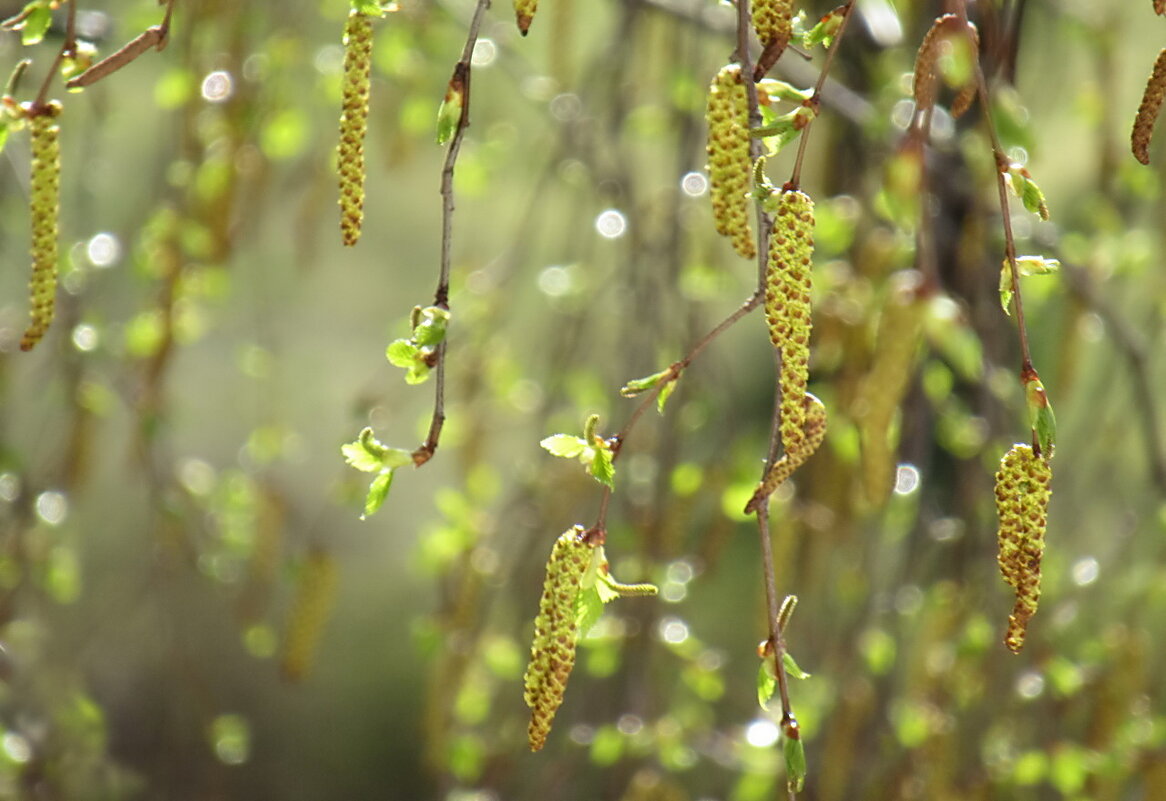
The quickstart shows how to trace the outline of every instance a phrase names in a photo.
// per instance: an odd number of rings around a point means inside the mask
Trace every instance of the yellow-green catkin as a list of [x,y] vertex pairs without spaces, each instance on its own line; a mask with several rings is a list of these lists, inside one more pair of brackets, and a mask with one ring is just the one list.
[[892,436],[894,417],[905,394],[913,372],[926,311],[926,301],[918,291],[918,273],[910,271],[891,287],[880,318],[876,350],[872,367],[863,382],[854,406],[854,416],[859,425],[862,447],[862,476],[864,493],[868,502],[880,507],[889,497],[894,484],[896,439]]
[[537,10],[538,0],[514,0],[513,3],[516,17],[517,25],[521,34],[526,37],[535,14]]
[[288,681],[300,681],[310,672],[324,627],[331,613],[335,598],[338,577],[335,561],[331,555],[321,550],[312,550],[302,568],[281,651],[281,672]]
[[577,605],[581,582],[590,562],[594,546],[587,541],[582,526],[576,526],[562,534],[556,541],[546,567],[544,587],[536,620],[530,660],[524,678],[524,701],[532,711],[528,734],[531,751],[538,751],[543,747],[556,713],[563,699],[567,682],[573,667],[578,636]]
[[1162,49],[1158,55],[1144,91],[1143,97],[1135,119],[1131,135],[1131,150],[1136,159],[1143,164],[1148,165],[1150,160],[1149,149],[1154,129],[1163,101],[1166,96],[1166,49]]
[[824,404],[814,395],[807,393],[803,396],[803,424],[801,444],[797,451],[786,450],[782,457],[770,467],[744,509],[746,515],[755,512],[765,500],[771,496],[820,446],[825,436],[827,425],[827,416]]
[[763,47],[754,74],[754,80],[761,80],[781,55],[787,46],[792,34],[793,0],[755,0],[752,6],[752,23],[757,36]]
[[29,351],[43,338],[53,320],[57,282],[60,175],[59,127],[54,120],[61,107],[55,102],[45,107],[30,120],[31,140],[31,163],[30,198],[32,270],[29,284],[30,292],[30,322],[20,341],[20,350]]
[[995,496],[999,520],[998,543],[998,563],[1005,581],[1015,589],[1016,598],[1004,641],[1009,650],[1017,654],[1023,647],[1028,621],[1036,613],[1040,595],[1041,561],[1044,549],[1044,538],[1047,525],[1047,509],[1051,494],[1051,470],[1047,460],[1035,454],[1029,445],[1017,444],[1004,455],[995,478]]
[[809,347],[812,324],[811,315],[812,264],[814,223],[813,201],[800,190],[782,190],[772,228],[766,278],[765,313],[771,342],[781,351],[780,389],[781,393],[781,414],[780,427],[784,451],[799,459],[805,444],[805,412],[804,397],[807,393],[809,366]]
[[358,242],[362,231],[365,172],[363,145],[366,135],[369,109],[371,56],[373,36],[371,18],[352,9],[348,17],[344,34],[345,53],[342,88],[342,111],[340,119],[338,153],[339,199],[343,245],[352,246]]
[[747,96],[739,64],[731,64],[722,68],[711,82],[708,95],[706,118],[708,125],[707,156],[714,221],[717,232],[730,238],[736,252],[744,258],[750,259],[756,257],[756,248],[750,224],[747,194],[751,188],[752,173]]

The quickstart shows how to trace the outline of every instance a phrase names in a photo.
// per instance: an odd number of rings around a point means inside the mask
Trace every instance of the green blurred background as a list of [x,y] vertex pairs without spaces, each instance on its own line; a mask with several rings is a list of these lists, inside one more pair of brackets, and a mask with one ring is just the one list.
[[[775,720],[756,705],[757,642],[766,632],[756,526],[740,512],[761,471],[772,403],[772,356],[759,312],[720,337],[684,376],[664,415],[643,418],[620,459],[606,550],[620,579],[658,582],[662,596],[616,603],[581,646],[577,669],[545,751],[528,753],[521,681],[547,553],[561,530],[595,521],[601,489],[576,466],[542,452],[538,440],[599,413],[601,431],[616,431],[635,407],[617,393],[624,381],[664,368],[751,293],[756,270],[713,233],[703,181],[705,86],[732,53],[733,9],[707,0],[545,0],[528,38],[519,37],[506,2],[488,12],[474,59],[471,127],[457,168],[446,429],[435,459],[419,471],[401,470],[384,509],[360,521],[366,477],[345,466],[338,447],[369,424],[387,444],[411,449],[425,437],[433,386],[408,387],[382,353],[437,284],[442,149],[434,143],[435,112],[464,41],[472,4],[407,0],[376,26],[364,238],[354,250],[339,246],[333,170],[346,2],[178,3],[171,43],[78,95],[62,93],[62,288],[52,332],[31,355],[15,349],[27,312],[27,135],[13,133],[0,162],[0,785],[0,797],[39,799],[584,799],[748,801],[785,795]],[[819,209],[812,386],[831,414],[827,443],[772,506],[779,590],[801,597],[787,642],[809,677],[791,688],[810,763],[805,799],[1166,799],[1166,734],[1161,633],[1166,622],[1166,471],[1162,361],[1164,292],[1161,166],[1140,167],[1125,147],[1144,79],[1166,34],[1149,1],[975,3],[1003,144],[1042,184],[1054,217],[1046,224],[1015,208],[1020,251],[1061,258],[1063,273],[1024,281],[1035,359],[1060,420],[1042,604],[1020,657],[1000,643],[1013,599],[996,566],[992,472],[1009,444],[1027,439],[1015,331],[995,292],[1002,250],[991,159],[976,109],[957,123],[940,114],[931,151],[936,282],[901,404],[897,492],[873,501],[864,493],[855,398],[874,363],[881,310],[896,275],[915,266],[913,217],[897,212],[883,180],[909,114],[914,51],[941,4],[868,0],[843,44],[802,176]],[[79,5],[81,30],[107,54],[161,17],[152,1]],[[0,36],[0,65],[35,59],[17,98],[29,100],[61,42],[59,29],[25,54],[15,33]],[[326,620],[319,643],[289,658],[288,637],[311,616]],[[808,87],[817,70],[790,51],[776,72]],[[304,596],[327,570],[335,571],[334,598]],[[775,184],[789,177],[792,151],[770,161]]]

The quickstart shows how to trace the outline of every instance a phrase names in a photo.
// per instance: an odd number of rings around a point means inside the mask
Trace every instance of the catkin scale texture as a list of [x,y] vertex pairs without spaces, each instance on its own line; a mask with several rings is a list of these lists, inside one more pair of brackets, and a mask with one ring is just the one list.
[[784,190],[780,197],[772,228],[766,276],[765,314],[771,342],[781,351],[781,418],[780,425],[783,447],[787,453],[801,454],[805,443],[805,409],[804,398],[807,393],[809,366],[809,345],[812,325],[811,316],[812,263],[814,219],[813,202],[806,194],[798,190]]
[[20,348],[24,351],[31,350],[42,338],[53,320],[57,282],[60,172],[59,127],[50,114],[39,114],[30,120],[31,140],[30,201],[32,270],[29,284],[30,296],[30,322],[21,339]]
[[824,404],[814,395],[807,393],[803,396],[803,415],[804,425],[800,448],[795,451],[786,450],[782,457],[768,469],[744,510],[746,514],[751,514],[791,476],[820,446],[825,436],[827,425],[827,414]]
[[788,44],[792,34],[793,0],[756,0],[752,6],[752,23],[757,36],[763,47],[754,75],[754,80],[760,80],[778,59]]
[[1028,621],[1036,613],[1040,595],[1041,561],[1044,549],[1044,538],[1047,525],[1047,510],[1051,492],[1051,470],[1047,461],[1035,454],[1030,446],[1017,444],[1006,453],[995,476],[995,497],[999,520],[998,541],[998,564],[1005,581],[1015,589],[1016,597],[1005,638],[1005,645],[1016,654],[1023,648]]
[[593,546],[585,540],[583,527],[576,526],[562,534],[556,541],[547,564],[539,611],[536,620],[530,660],[524,678],[524,701],[531,710],[528,738],[531,750],[536,751],[543,747],[556,713],[563,699],[567,682],[574,664],[576,643],[578,638],[577,601],[583,576],[591,561]]
[[737,253],[747,259],[756,257],[756,247],[750,225],[747,193],[750,189],[752,176],[747,97],[739,65],[731,64],[722,68],[710,84],[707,102],[706,118],[708,125],[707,156],[714,221],[717,232],[730,238]]
[[342,88],[342,111],[340,119],[338,153],[339,194],[342,240],[345,246],[354,246],[359,239],[362,231],[365,171],[363,147],[366,134],[369,109],[372,42],[372,22],[370,18],[354,10],[349,15],[345,29],[344,40],[345,52]]
[[1148,165],[1150,160],[1149,149],[1154,129],[1163,101],[1166,96],[1166,49],[1162,49],[1158,55],[1144,91],[1143,97],[1136,116],[1131,135],[1131,147],[1133,155],[1143,164]]
[[330,554],[322,551],[312,551],[303,567],[289,619],[281,657],[281,672],[289,681],[299,681],[310,671],[318,645],[326,623],[331,613],[336,594],[337,572],[335,561]]

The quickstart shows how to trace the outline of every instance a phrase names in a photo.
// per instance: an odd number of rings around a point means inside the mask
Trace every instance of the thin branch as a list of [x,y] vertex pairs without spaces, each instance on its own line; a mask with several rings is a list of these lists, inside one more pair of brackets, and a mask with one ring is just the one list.
[[[1008,193],[1005,176],[1008,171],[1009,162],[1004,152],[991,117],[991,110],[988,87],[978,52],[972,62],[981,111],[994,154],[997,184],[1005,243],[1005,255],[1010,267],[1014,308],[1022,359],[1021,368],[1022,375],[1033,371],[1019,278],[1019,271],[1016,264],[1016,249],[1009,208]],[[965,27],[967,37],[975,52],[975,44],[966,6],[965,0],[957,0],[955,12]]]
[[[821,105],[821,94],[839,46],[853,13],[854,5],[854,0],[849,0],[843,12],[843,18],[831,44],[814,88],[814,93],[809,102],[816,112]],[[789,183],[790,188],[799,189],[801,170],[808,143],[809,133],[817,114],[808,121],[805,128],[801,133],[797,154]]]
[[66,31],[64,41],[44,79],[31,109],[33,115],[45,107],[48,102],[48,95],[53,79],[65,58],[76,51],[75,19],[76,15],[75,2],[69,2],[66,20]]
[[[452,258],[453,218],[455,208],[454,189],[453,185],[455,168],[465,133],[470,123],[471,91],[471,61],[485,12],[490,7],[490,0],[477,0],[461,57],[455,66],[450,82],[451,89],[460,90],[462,97],[462,109],[446,154],[441,174],[442,230],[439,278],[433,306],[449,310],[449,286]],[[446,343],[442,341],[435,353],[435,393],[434,408],[426,441],[411,455],[416,466],[424,464],[432,457],[438,446],[445,417],[444,408]]]

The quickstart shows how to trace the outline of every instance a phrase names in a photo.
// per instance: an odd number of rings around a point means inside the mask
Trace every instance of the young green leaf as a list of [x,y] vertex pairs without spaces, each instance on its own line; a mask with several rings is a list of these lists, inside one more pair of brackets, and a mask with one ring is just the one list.
[[341,451],[349,465],[363,472],[377,472],[402,466],[412,462],[412,454],[407,450],[387,447],[376,439],[371,428],[367,427],[360,432],[357,441],[341,445]]
[[416,344],[409,340],[399,339],[391,343],[386,350],[386,358],[394,366],[408,369],[413,367],[421,356],[420,349]]
[[586,444],[580,437],[564,434],[556,434],[541,440],[540,445],[552,455],[563,458],[576,458],[582,455],[587,448]]
[[845,13],[846,6],[839,6],[832,11],[821,17],[817,24],[802,36],[803,47],[808,50],[819,44],[825,48],[829,48],[842,23]]
[[812,674],[803,671],[798,665],[790,653],[787,650],[783,655],[783,664],[788,675],[799,680],[810,678]]
[[436,346],[444,340],[448,323],[450,318],[450,312],[444,308],[430,306],[421,310],[419,315],[420,319],[415,325],[413,331],[413,342],[421,348]]
[[777,685],[775,677],[770,669],[768,660],[763,659],[760,664],[757,679],[757,696],[760,707],[764,710],[768,710],[768,703],[775,693]]
[[364,507],[364,512],[361,517],[362,520],[377,512],[386,499],[393,480],[394,470],[390,469],[377,475],[370,484]]
[[621,396],[629,398],[635,397],[657,386],[663,378],[671,372],[671,368],[669,368],[643,378],[634,379],[627,382],[620,390]]
[[30,3],[24,8],[29,11],[28,15],[20,25],[22,45],[28,46],[38,44],[50,28],[52,16],[49,3],[42,0]]
[[577,607],[576,618],[580,638],[585,637],[602,615],[605,602],[600,593],[598,584],[580,592],[577,599]]
[[590,473],[596,480],[614,490],[614,482],[615,468],[613,462],[612,453],[609,446],[604,443],[604,447],[598,447],[594,449],[594,457],[591,461],[590,468]]
[[1012,289],[1013,285],[1012,274],[1012,266],[1009,260],[1005,259],[1002,263],[998,289],[1002,308],[1005,314],[1011,316],[1011,302],[1013,295]]
[[678,381],[673,379],[663,387],[658,394],[656,401],[658,412],[663,415],[665,406],[672,393],[675,391]]
[[1055,445],[1056,429],[1055,415],[1042,383],[1035,370],[1029,370],[1023,375],[1026,403],[1030,424],[1038,443],[1041,454],[1049,458]]
[[456,73],[448,85],[442,102],[439,107],[437,119],[437,143],[442,146],[452,138],[462,117],[464,101],[464,81],[460,79],[460,74]]
[[787,782],[789,789],[794,792],[801,792],[804,787],[804,783],[807,772],[807,766],[803,744],[799,738],[783,737],[783,748],[786,766]]
[[358,13],[367,16],[378,18],[383,16],[385,9],[378,0],[351,0],[352,9]]

